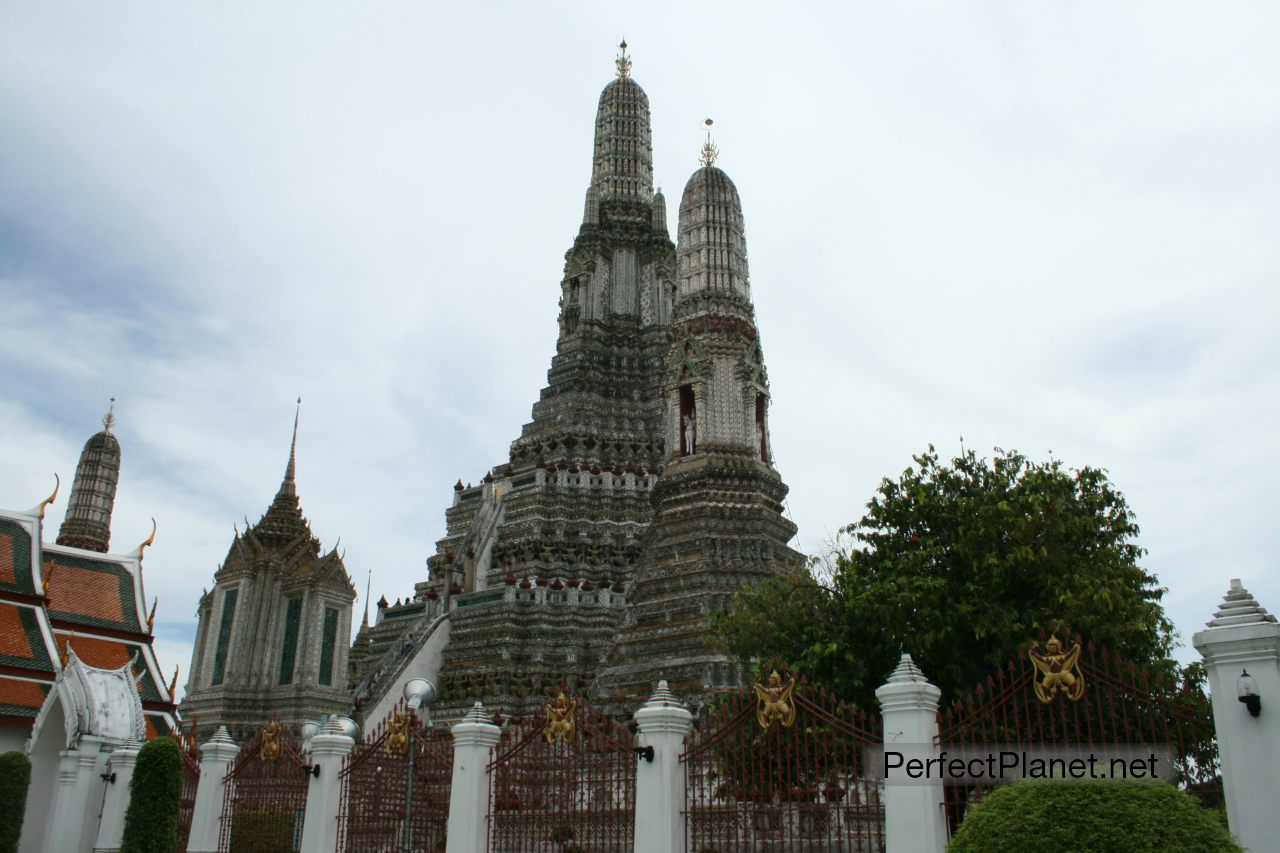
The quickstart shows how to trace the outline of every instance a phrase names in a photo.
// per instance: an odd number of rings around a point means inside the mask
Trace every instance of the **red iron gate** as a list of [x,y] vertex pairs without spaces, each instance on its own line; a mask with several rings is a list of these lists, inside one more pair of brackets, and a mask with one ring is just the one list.
[[[1207,806],[1224,807],[1214,726],[1209,700],[1197,685],[1178,681],[1085,643],[1078,637],[1071,642],[1043,638],[982,683],[968,696],[958,698],[939,718],[939,744],[957,751],[982,752],[993,746],[1053,748],[1074,747],[1105,756],[1108,747],[1163,747],[1172,761],[1173,783],[1196,794]],[[969,808],[991,790],[991,785],[961,783],[944,785],[944,805],[950,831],[954,831]]]
[[347,853],[378,853],[407,850],[431,853],[444,852],[452,775],[453,747],[451,738],[437,736],[432,728],[402,701],[348,756],[344,763],[338,849]]
[[489,853],[632,853],[635,818],[636,757],[631,732],[590,708],[583,700],[560,693],[522,724],[508,728],[494,750],[495,757],[489,766],[492,780],[489,809]]
[[881,783],[871,777],[873,755],[880,745],[879,719],[842,704],[821,688],[775,670],[764,682],[722,700],[702,727],[689,733],[681,760],[686,770],[686,850],[692,853],[788,853],[792,851],[821,851],[825,853],[880,853],[884,848],[884,815]]
[[175,735],[180,743],[183,774],[183,781],[180,799],[178,842],[177,850],[185,851],[189,840],[195,800],[200,778],[200,766],[201,754],[193,739],[184,743],[181,738]]
[[277,721],[271,721],[240,754],[227,776],[219,849],[220,853],[292,853],[299,850],[309,781],[309,766],[303,759],[300,741],[284,726]]

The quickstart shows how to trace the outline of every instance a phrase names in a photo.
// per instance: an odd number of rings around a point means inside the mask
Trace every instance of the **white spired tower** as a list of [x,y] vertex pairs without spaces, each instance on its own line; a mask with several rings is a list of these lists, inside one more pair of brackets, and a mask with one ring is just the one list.
[[78,464],[66,512],[55,544],[103,553],[109,550],[111,520],[121,464],[121,449],[117,438],[110,432],[114,422],[114,396],[109,410],[102,420],[103,430],[90,437],[83,448]]
[[772,464],[768,435],[769,388],[751,297],[742,209],[737,189],[728,175],[714,164],[717,152],[709,136],[702,152],[702,167],[687,180],[680,206],[677,246],[677,292],[673,310],[672,339],[665,360],[664,390],[665,458],[652,493],[653,517],[638,570],[626,623],[601,686],[610,707],[625,708],[640,705],[660,678],[684,701],[696,705],[745,682],[740,664],[707,648],[710,612],[723,610],[741,587],[797,568],[804,558],[787,545],[796,527],[781,514],[787,489]]

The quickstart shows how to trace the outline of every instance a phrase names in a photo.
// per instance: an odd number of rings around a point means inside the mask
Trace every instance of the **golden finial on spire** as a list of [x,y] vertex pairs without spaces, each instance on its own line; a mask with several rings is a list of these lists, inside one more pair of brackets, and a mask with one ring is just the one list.
[[153,605],[146,620],[147,628],[149,634],[154,634],[154,625],[155,615],[158,604],[158,597],[157,595],[153,601]]
[[627,44],[624,38],[619,45],[619,54],[615,61],[617,68],[617,76],[620,78],[629,78],[632,65],[629,55],[626,53]]
[[114,411],[114,404],[116,399],[113,395],[110,399],[110,404],[108,413],[101,419],[104,427],[104,431],[109,433],[111,428],[115,424]]
[[137,547],[133,554],[141,563],[145,549],[154,543],[158,527],[153,516],[152,518],[153,528],[148,538]]
[[700,161],[704,167],[713,165],[718,156],[718,148],[712,140],[710,129],[713,125],[713,121],[710,117],[704,120],[704,126],[707,130],[706,138],[700,154]]
[[48,505],[55,501],[60,489],[60,478],[55,471],[55,488],[51,495],[39,504],[36,511],[42,520],[45,514],[45,510]]

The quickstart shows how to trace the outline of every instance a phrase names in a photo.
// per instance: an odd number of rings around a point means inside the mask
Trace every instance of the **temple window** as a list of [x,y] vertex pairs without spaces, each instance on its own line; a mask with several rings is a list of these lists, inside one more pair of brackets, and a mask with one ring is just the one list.
[[319,673],[319,684],[328,686],[332,684],[332,678],[339,612],[337,608],[326,607],[323,626]]
[[769,464],[765,417],[767,404],[765,395],[759,392],[756,397],[755,414],[755,426],[757,443],[761,459],[764,463]]
[[290,599],[287,604],[283,643],[278,684],[291,684],[293,680],[302,603],[300,599]]
[[238,596],[238,587],[226,591],[223,598],[223,603],[215,656],[211,685],[218,685],[223,682],[227,653],[229,646]]

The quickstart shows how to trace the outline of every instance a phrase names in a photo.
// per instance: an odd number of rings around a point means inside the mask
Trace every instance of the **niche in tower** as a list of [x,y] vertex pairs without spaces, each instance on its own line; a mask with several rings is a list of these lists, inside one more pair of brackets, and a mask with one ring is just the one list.
[[761,459],[766,464],[770,463],[768,452],[765,421],[766,405],[766,396],[762,393],[757,393],[755,404],[755,425],[758,447]]
[[680,456],[692,455],[695,451],[696,446],[697,420],[696,405],[692,384],[679,385],[679,407],[680,413],[679,424]]

